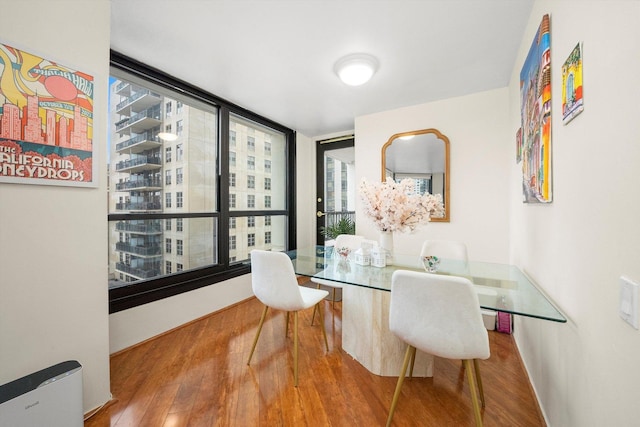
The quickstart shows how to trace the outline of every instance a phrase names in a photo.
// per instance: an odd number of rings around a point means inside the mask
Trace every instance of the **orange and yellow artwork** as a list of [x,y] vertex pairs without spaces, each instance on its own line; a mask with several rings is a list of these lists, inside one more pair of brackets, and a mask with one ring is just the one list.
[[572,51],[562,67],[562,108],[563,122],[565,125],[582,112],[584,108],[583,103],[582,62],[582,50],[579,42]]
[[93,141],[93,97],[94,85],[92,76],[69,68],[37,55],[0,43],[0,182],[39,184],[94,186]]
[[548,203],[552,201],[552,172],[551,165],[552,161],[551,140],[551,60],[550,37],[550,19],[548,14],[543,16],[542,21],[537,31],[520,74],[521,126],[523,203]]

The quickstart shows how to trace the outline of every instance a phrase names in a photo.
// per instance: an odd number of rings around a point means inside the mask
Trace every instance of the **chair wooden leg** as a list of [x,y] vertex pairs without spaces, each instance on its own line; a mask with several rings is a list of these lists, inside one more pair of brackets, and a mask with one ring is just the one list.
[[290,316],[290,312],[287,311],[286,314],[285,332],[285,337],[289,336],[288,335],[289,322]]
[[[313,310],[311,325],[313,326],[315,315],[318,308],[317,306],[314,306],[314,312]],[[320,289],[320,285],[318,282],[317,287],[317,289]]]
[[481,404],[483,408],[487,405],[485,405],[485,400],[482,381],[480,373],[479,362],[478,358],[473,360],[474,364],[475,374],[481,401]]
[[412,378],[413,371],[415,362],[416,354],[416,350],[415,347],[412,353],[412,357],[410,363],[409,374],[409,378]]
[[298,313],[296,310],[294,313],[294,386],[297,387],[298,385]]
[[324,338],[326,349],[328,351],[329,351],[328,342],[326,334],[325,325],[323,317],[323,313],[321,305],[320,307],[321,302],[320,302],[315,306],[314,311],[314,313],[316,309],[318,310],[321,323],[322,331]]
[[483,426],[480,410],[480,406],[477,395],[474,377],[474,373],[472,371],[470,360],[464,360],[465,368],[467,375],[473,406],[475,419],[477,427],[481,427]]
[[268,310],[268,306],[265,306],[259,323],[258,330],[257,330],[248,360],[247,365],[249,365],[253,354],[256,347],[261,330]]
[[403,365],[400,372],[389,413],[386,425],[388,427],[390,426],[399,397],[401,389],[404,379],[408,365],[412,355],[415,355],[415,348],[408,344],[404,360]]
[[334,286],[333,291],[332,308],[334,310],[335,310],[336,294],[336,289]]

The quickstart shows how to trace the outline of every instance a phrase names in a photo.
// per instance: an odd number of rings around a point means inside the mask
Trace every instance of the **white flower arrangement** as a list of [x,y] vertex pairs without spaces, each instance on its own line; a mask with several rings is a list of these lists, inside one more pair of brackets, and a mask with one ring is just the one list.
[[380,231],[389,231],[410,232],[420,225],[429,222],[432,217],[442,217],[444,213],[444,207],[441,194],[432,195],[428,193],[420,194],[415,193],[413,180],[409,178],[396,182],[389,178],[384,182],[378,183],[368,183],[364,178],[360,185],[360,194],[363,204],[365,214],[371,218]]

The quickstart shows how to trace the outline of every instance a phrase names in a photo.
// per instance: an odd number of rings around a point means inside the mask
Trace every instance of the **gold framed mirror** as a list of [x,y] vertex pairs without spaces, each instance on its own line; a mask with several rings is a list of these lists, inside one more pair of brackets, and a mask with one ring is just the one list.
[[410,178],[416,180],[416,188],[422,193],[426,191],[432,194],[442,194],[444,206],[444,217],[432,217],[430,221],[439,222],[450,222],[450,156],[449,139],[435,128],[425,129],[399,133],[392,135],[382,148],[381,153],[381,180],[384,181],[388,178],[398,181],[405,178]]

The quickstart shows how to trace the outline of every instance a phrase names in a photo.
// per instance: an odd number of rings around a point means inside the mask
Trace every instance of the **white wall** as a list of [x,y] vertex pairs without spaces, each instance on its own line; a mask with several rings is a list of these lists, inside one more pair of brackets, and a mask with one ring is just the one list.
[[[381,148],[393,134],[434,127],[450,139],[450,223],[431,222],[410,234],[394,233],[394,247],[396,251],[419,253],[422,242],[426,239],[447,239],[464,241],[468,246],[469,256],[477,260],[507,262],[509,253],[508,244],[509,223],[508,216],[509,164],[514,163],[515,143],[511,143],[511,134],[506,125],[508,101],[508,92],[506,88],[358,117],[355,122],[355,159],[357,180],[381,181]],[[362,205],[359,198],[356,207],[356,219],[358,233],[377,240],[379,233],[361,210]]]
[[[566,313],[570,319],[567,325],[516,317],[516,333],[517,341],[550,426],[638,426],[640,415],[638,385],[640,381],[640,332],[622,321],[617,312],[619,292],[618,279],[622,274],[640,283],[640,201],[638,197],[640,178],[640,119],[640,87],[634,78],[640,68],[640,1],[585,1],[577,2],[544,0],[536,2],[522,40],[509,87],[509,136],[514,135],[520,124],[518,76],[524,59],[543,15],[549,13],[551,18],[553,201],[550,205],[530,205],[521,203],[520,168],[511,162],[510,193],[511,259],[529,273]],[[577,42],[583,42],[585,111],[566,126],[561,123],[561,66]]]
[[6,1],[2,3],[0,17],[0,38],[2,42],[45,57],[94,76],[94,143],[97,147],[99,167],[98,188],[81,188],[0,183],[0,385],[65,360],[77,360],[83,366],[84,408],[88,411],[109,399],[108,306],[107,289],[106,158],[106,128],[108,81],[110,3],[106,0],[94,0],[89,7],[79,7],[77,0],[35,1]]

